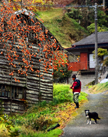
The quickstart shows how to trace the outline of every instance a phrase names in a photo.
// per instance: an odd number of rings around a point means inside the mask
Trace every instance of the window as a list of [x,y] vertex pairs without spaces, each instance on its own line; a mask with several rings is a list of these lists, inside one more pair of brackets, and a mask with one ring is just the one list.
[[5,90],[6,86],[4,85],[0,85],[0,96],[4,97],[8,97],[8,92]]
[[95,59],[93,58],[93,54],[89,54],[89,68],[95,68],[96,64],[95,63]]
[[6,85],[0,85],[0,97],[10,98],[15,99],[26,99],[25,90],[23,87],[10,86]]

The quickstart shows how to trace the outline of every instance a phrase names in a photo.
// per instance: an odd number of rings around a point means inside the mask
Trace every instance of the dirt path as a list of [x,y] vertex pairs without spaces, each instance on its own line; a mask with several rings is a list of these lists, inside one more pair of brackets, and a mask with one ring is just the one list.
[[[64,134],[60,137],[108,137],[108,91],[105,92],[97,94],[89,94],[88,98],[89,100],[89,102],[85,104],[81,107],[78,109],[77,109],[76,113],[78,113],[77,117],[76,117],[70,121],[67,125],[63,130],[64,130]],[[91,125],[87,125],[86,122],[86,118],[84,112],[85,109],[89,109],[91,112],[95,111],[100,115],[98,116],[102,119],[100,120],[98,120],[98,124],[94,124],[94,122],[92,119],[92,123]]]

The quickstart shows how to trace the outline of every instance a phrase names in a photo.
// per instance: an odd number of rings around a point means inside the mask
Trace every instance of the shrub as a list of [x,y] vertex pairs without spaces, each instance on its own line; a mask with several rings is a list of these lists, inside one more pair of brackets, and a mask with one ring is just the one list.
[[67,102],[71,102],[72,100],[72,95],[69,91],[69,89],[70,85],[64,84],[54,84],[54,91],[53,89],[54,101],[55,101],[59,103]]

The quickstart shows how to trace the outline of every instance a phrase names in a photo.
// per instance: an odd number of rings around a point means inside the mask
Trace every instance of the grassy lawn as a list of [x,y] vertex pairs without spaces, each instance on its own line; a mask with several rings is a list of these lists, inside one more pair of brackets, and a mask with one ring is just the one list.
[[[62,130],[70,119],[72,119],[72,114],[76,111],[74,107],[76,107],[75,106],[72,99],[72,92],[69,87],[70,87],[70,85],[64,84],[54,84],[53,99],[54,100],[48,103],[45,101],[44,101],[37,105],[35,105],[28,109],[23,115],[17,114],[11,117],[5,114],[0,116],[0,124],[1,122],[0,129],[0,136],[5,137],[12,137],[16,136],[21,137],[57,137],[62,134],[63,131]],[[87,94],[82,92],[81,91],[80,99],[79,97],[80,105],[87,101]],[[47,130],[50,128],[55,126],[56,124],[60,124],[60,127],[57,128],[48,132]]]
[[62,17],[63,16],[63,12],[61,8],[56,8],[58,9],[52,9],[45,11],[40,11],[35,14],[39,15],[37,16],[39,20],[40,17],[44,22],[47,22],[48,20],[48,22],[52,20],[54,18],[58,17],[58,16]]

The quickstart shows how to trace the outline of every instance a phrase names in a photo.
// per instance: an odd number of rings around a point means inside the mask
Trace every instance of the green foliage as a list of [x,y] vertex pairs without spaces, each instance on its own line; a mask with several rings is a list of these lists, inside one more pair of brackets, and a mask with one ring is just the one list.
[[53,79],[54,77],[54,82],[61,82],[59,83],[65,82],[65,81],[69,76],[70,78],[70,73],[71,75],[72,71],[69,71],[67,66],[65,65],[66,66],[64,66],[59,67],[58,65],[58,70],[54,70],[54,75]]
[[108,55],[108,53],[107,49],[99,48],[98,49],[98,56],[103,57],[101,56]]
[[53,96],[53,101],[51,101],[48,103],[52,106],[54,106],[60,103],[60,100],[58,98],[54,97]]
[[94,33],[95,31],[95,23],[91,23],[93,24],[90,24],[87,28],[90,34]]
[[100,10],[98,10],[97,13],[98,23],[101,28],[103,26],[108,27],[108,22],[107,24],[108,17],[104,11]]
[[[87,28],[89,33],[91,34],[95,32],[95,23],[90,24]],[[108,28],[104,26],[99,26],[99,23],[97,26],[97,31],[99,32],[103,32],[108,31]]]
[[48,120],[45,120],[45,117],[41,115],[37,120],[37,118],[33,120],[31,125],[33,129],[38,130],[45,131],[48,127],[49,125]]
[[[98,57],[102,57],[106,55],[108,55],[108,53],[107,49],[99,48],[98,49]],[[103,61],[103,65],[106,66],[108,66],[108,57],[106,57]],[[93,52],[94,55],[93,56],[95,59],[95,49]]]
[[[79,9],[76,9],[72,8],[70,12],[67,13],[67,14],[70,18],[75,19],[78,23],[80,20],[80,25],[85,28],[87,28],[90,34],[94,32],[95,32],[94,16],[94,13],[90,11],[90,10],[89,8],[85,9],[85,10],[77,8]],[[108,26],[108,22],[107,24],[108,17],[105,12],[99,9],[98,9],[97,13],[98,23],[98,31],[100,32],[108,30],[107,28]],[[84,11],[86,10],[86,12]]]
[[103,62],[104,67],[105,66],[108,66],[108,57],[106,57]]
[[62,131],[61,129],[56,129],[54,130],[53,130],[49,132],[45,133],[41,132],[30,133],[26,135],[24,133],[19,136],[20,137],[59,137],[57,136],[61,135]]
[[64,84],[55,84],[54,87],[53,91],[54,99],[58,100],[59,104],[60,103],[71,101],[72,101],[72,93],[68,91],[70,90],[69,89],[70,85]]
[[13,122],[9,119],[8,115],[4,114],[2,115],[1,115],[0,119],[0,123],[5,123],[7,127],[9,125],[13,126],[12,123]]
[[80,12],[79,9],[72,8],[70,13],[69,11],[67,14],[70,18],[78,20],[82,19],[83,17]]
[[92,93],[99,93],[105,91],[107,91],[108,89],[108,82],[104,83],[99,83],[93,86],[91,86],[93,87],[88,90]]
[[[11,128],[15,127],[14,126],[13,123],[9,117],[8,115],[4,114],[2,116],[1,114],[0,121],[0,125],[2,125],[2,127],[5,126],[4,131],[3,129],[4,133],[5,135],[6,134],[7,137],[10,136],[8,137],[15,137],[15,133],[17,136],[18,134],[16,134],[16,132],[16,131],[11,132]],[[2,136],[0,132],[0,136],[4,137],[6,136]],[[0,131],[2,131],[2,128],[0,128]],[[8,132],[5,133],[5,132],[6,130]],[[13,136],[13,135],[14,135],[14,136]]]
[[83,92],[81,92],[79,98],[79,102],[82,100],[87,100],[87,93]]
[[47,102],[45,101],[43,101],[39,103],[39,107],[45,107],[47,104]]
[[[98,49],[98,55],[99,57],[103,57],[104,55],[108,55],[108,53],[107,49],[99,48]],[[94,59],[95,57],[95,49],[92,53],[94,54]]]
[[12,127],[10,131],[9,129],[10,137],[18,137],[18,136],[20,133],[20,131],[18,127]]
[[72,19],[72,21],[77,32],[78,29],[79,31],[78,35],[79,34],[81,33],[81,34],[85,33],[88,34],[87,30],[83,27],[79,25],[80,24],[75,21],[77,20]]
[[[100,32],[108,31],[108,22],[107,24],[108,17],[104,11],[100,10],[98,10],[97,14],[98,12],[97,19],[98,17],[97,31]],[[87,28],[90,34],[94,33],[95,31],[95,27],[94,18],[93,20]],[[94,15],[93,14],[93,16],[94,16]],[[92,18],[93,18],[93,17],[92,16]]]
[[42,12],[38,12],[38,13],[40,17],[40,18],[38,17],[36,18],[42,19],[44,22],[45,27],[47,27],[51,33],[55,36],[56,36],[57,39],[63,47],[70,47],[70,45],[76,41],[80,40],[81,39],[86,35],[88,35],[88,32],[84,28],[80,26],[78,22],[68,16],[69,15],[63,14],[63,13],[62,9],[58,9],[60,8],[56,9],[55,9]]
[[90,85],[89,84],[88,89],[92,88],[92,85]]
[[[84,10],[80,8],[74,9],[73,7],[70,12],[66,14],[71,18],[76,20],[74,21],[78,21],[76,22],[80,24],[80,26],[81,26],[85,28],[86,28],[89,23],[89,21],[90,23],[92,19],[91,16],[92,14],[89,13],[88,15],[88,11],[85,12],[86,9]],[[87,10],[88,10],[88,9],[87,8]]]

